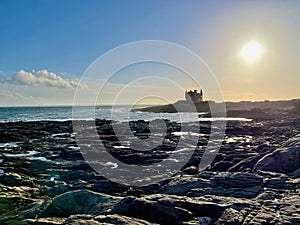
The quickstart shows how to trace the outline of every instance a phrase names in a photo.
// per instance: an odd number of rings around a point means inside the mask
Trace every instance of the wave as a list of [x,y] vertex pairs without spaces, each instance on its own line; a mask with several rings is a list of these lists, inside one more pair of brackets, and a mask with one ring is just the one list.
[[126,122],[139,120],[150,121],[161,119],[183,123],[185,122],[208,121],[215,121],[219,120],[226,121],[250,121],[249,119],[243,118],[207,118],[200,116],[206,113],[162,113],[140,112],[130,112],[130,108],[123,106],[114,107],[108,106],[99,106],[95,107],[76,107],[73,115],[73,107],[25,107],[1,108],[0,123],[15,122],[25,122],[48,121],[52,121],[63,122],[67,121],[80,120],[91,121],[95,119],[95,118],[100,119],[112,120],[122,122]]

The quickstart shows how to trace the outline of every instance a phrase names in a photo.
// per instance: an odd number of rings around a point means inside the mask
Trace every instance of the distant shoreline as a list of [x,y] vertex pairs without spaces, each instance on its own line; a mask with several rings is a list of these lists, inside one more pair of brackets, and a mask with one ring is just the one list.
[[249,101],[231,102],[217,103],[213,101],[204,101],[200,103],[190,103],[184,100],[180,100],[172,104],[164,105],[160,105],[133,109],[132,112],[138,112],[136,111],[144,112],[165,113],[188,112],[195,112],[195,108],[197,112],[204,112],[209,113],[212,105],[215,107],[221,107],[225,103],[227,111],[234,110],[251,110],[255,109],[264,110],[271,110],[269,109],[278,110],[289,110],[294,108],[299,109],[300,107],[300,99],[294,99],[290,100],[269,101],[269,100],[253,102]]

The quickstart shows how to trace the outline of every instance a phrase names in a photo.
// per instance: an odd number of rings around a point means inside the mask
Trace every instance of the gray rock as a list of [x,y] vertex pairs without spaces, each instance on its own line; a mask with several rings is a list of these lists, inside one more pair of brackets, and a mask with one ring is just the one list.
[[106,193],[121,193],[127,190],[128,188],[127,186],[116,183],[109,180],[99,180],[93,185],[92,190],[97,192]]
[[50,197],[54,197],[58,195],[62,194],[66,192],[70,189],[69,185],[63,184],[65,182],[60,183],[62,184],[58,184],[52,187],[44,187],[42,191],[43,191],[44,194]]
[[233,192],[232,196],[242,198],[253,198],[257,197],[259,193],[263,190],[261,186],[254,186],[256,187],[244,188],[246,189],[241,189],[234,191],[234,194]]
[[212,178],[212,182],[216,184],[218,186],[220,185],[225,187],[236,188],[247,188],[256,186],[262,184],[263,180],[263,178],[254,174],[237,172],[238,173],[221,173],[218,175]]
[[287,176],[282,176],[284,175],[276,177],[268,178],[264,179],[264,186],[268,188],[279,189],[284,187],[286,179],[287,179]]
[[65,222],[65,218],[39,218],[37,219],[28,219],[24,220],[25,224],[32,225],[56,225],[63,224]]
[[181,177],[180,177],[177,179],[175,179],[166,185],[162,188],[161,192],[168,194],[172,194],[185,195],[192,189],[197,188],[204,188],[209,186],[211,181],[200,178],[185,175]]
[[101,222],[101,224],[105,223],[106,224],[111,224],[122,225],[126,224],[135,225],[148,225],[153,224],[155,223],[150,223],[144,220],[134,218],[120,215],[114,214],[112,215],[100,215],[94,218],[93,219],[93,220]]
[[224,212],[216,222],[215,224],[233,225],[237,225],[242,223],[242,218],[240,216],[238,211],[232,208],[229,208],[224,211]]
[[300,167],[300,135],[298,135],[288,140],[283,146],[283,147],[278,149],[273,152],[268,154],[261,159],[257,162],[254,168],[254,171],[261,170],[271,171],[275,172],[284,173],[286,174],[291,173],[299,169]]
[[192,214],[188,211],[179,207],[175,207],[146,199],[142,198],[127,197],[118,203],[113,207],[112,212],[117,214],[143,219],[148,221],[152,223],[169,224],[179,224],[183,221],[188,221]]
[[8,186],[24,186],[35,187],[35,184],[33,183],[33,179],[31,179],[27,177],[22,176],[16,173],[7,173],[5,174],[1,174],[0,177],[0,184],[2,184]]
[[119,200],[115,197],[112,197],[107,195],[101,194],[86,190],[80,190],[78,191],[73,191],[65,193],[54,198],[52,201],[45,209],[42,213],[42,216],[49,217],[49,216],[60,217],[67,217],[73,214],[90,214],[99,213],[107,209],[114,203]]

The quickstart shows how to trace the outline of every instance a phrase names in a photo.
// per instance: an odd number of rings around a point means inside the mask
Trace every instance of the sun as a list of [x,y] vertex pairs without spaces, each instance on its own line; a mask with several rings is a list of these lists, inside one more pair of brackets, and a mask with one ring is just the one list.
[[242,52],[242,57],[249,62],[253,62],[257,60],[261,55],[262,51],[262,46],[258,43],[254,41],[248,43],[243,47]]

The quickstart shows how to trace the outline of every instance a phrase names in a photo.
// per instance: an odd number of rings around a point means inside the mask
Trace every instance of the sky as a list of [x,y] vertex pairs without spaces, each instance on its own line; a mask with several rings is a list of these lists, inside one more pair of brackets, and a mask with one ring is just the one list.
[[[77,88],[87,95],[80,98],[80,104],[85,104],[90,92],[100,92],[96,101],[99,104],[111,104],[115,102],[127,104],[134,100],[130,96],[139,96],[142,103],[173,102],[184,97],[184,90],[198,88],[206,85],[190,82],[187,75],[181,71],[168,65],[154,64],[132,65],[119,71],[110,80],[106,80],[105,76],[80,82],[86,71],[98,57],[121,45],[142,40],[157,40],[174,43],[189,49],[198,55],[212,71],[226,101],[234,101],[249,100],[253,101],[266,100],[292,99],[299,98],[300,68],[300,1],[258,1],[254,0],[242,1],[178,1],[114,0],[110,1],[90,0],[85,1],[73,0],[60,1],[56,0],[25,0],[0,0],[0,82],[0,106],[45,105],[72,105]],[[254,40],[262,46],[262,53],[257,61],[249,62],[241,56],[242,46]],[[222,100],[212,94],[206,98],[218,101]],[[105,85],[102,91],[98,90]]]

